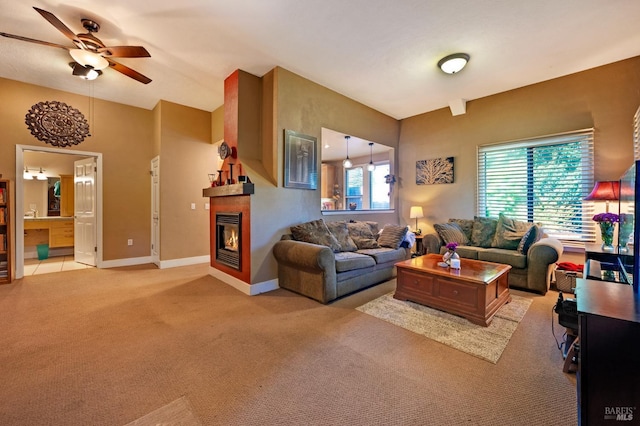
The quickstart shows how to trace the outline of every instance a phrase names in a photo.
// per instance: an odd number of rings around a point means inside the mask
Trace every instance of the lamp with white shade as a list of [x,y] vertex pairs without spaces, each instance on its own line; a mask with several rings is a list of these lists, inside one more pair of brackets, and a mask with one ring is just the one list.
[[423,210],[421,206],[411,206],[410,211],[410,219],[415,219],[416,224],[415,229],[415,234],[420,235],[421,231],[418,227],[418,218],[422,218],[424,217]]

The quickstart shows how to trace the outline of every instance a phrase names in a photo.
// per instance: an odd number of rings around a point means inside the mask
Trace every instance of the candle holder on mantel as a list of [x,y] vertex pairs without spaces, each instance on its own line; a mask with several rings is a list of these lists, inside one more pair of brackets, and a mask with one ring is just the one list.
[[215,187],[217,185],[216,178],[216,174],[214,173],[210,173],[212,174],[208,174],[208,176],[210,183],[211,187]]
[[229,169],[227,184],[231,184],[235,183],[233,179],[233,169],[234,163],[228,163]]
[[218,186],[222,186],[223,184],[222,180],[222,176],[223,170],[217,170],[218,174],[218,180],[217,184]]

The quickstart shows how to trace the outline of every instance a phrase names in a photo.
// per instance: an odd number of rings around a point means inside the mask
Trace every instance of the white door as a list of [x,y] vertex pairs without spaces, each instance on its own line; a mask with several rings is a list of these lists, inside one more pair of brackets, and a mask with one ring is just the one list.
[[74,238],[74,261],[92,266],[96,266],[97,249],[96,218],[96,163],[95,158],[88,158],[74,162],[74,183],[75,187],[74,202],[75,233]]
[[160,267],[160,194],[159,157],[155,157],[151,162],[151,168],[152,190],[151,199],[152,203],[151,210],[152,214],[151,221],[152,219],[151,228],[151,252],[152,262]]

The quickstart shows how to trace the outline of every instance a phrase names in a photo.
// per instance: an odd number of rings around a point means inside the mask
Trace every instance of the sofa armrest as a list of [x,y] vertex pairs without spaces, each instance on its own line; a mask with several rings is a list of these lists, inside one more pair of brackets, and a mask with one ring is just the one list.
[[434,253],[439,255],[441,247],[443,245],[443,241],[442,241],[437,233],[431,233],[429,234],[425,234],[422,241],[424,254]]
[[560,258],[563,252],[563,248],[562,244],[558,239],[547,237],[541,239],[532,245],[527,253],[527,266],[528,270],[527,285],[528,288],[544,295],[549,288],[551,277],[555,264]]
[[278,274],[279,286],[299,293],[324,303],[337,298],[335,256],[330,247],[292,240],[281,240],[274,245],[273,252],[278,264]]

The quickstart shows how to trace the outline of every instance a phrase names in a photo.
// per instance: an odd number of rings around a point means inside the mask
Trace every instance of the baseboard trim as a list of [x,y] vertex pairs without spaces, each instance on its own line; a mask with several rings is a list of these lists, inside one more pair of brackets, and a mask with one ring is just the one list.
[[254,284],[249,284],[219,270],[209,266],[209,274],[215,278],[216,278],[247,295],[251,296],[275,290],[279,288],[278,281],[277,279],[270,280]]
[[174,267],[187,266],[197,264],[205,263],[210,264],[210,255],[199,256],[186,258],[175,259],[160,261],[158,265],[160,269],[172,268]]
[[152,259],[151,256],[145,256],[143,257],[131,258],[119,259],[103,261],[98,264],[98,268],[109,268],[138,265],[152,263]]

